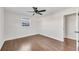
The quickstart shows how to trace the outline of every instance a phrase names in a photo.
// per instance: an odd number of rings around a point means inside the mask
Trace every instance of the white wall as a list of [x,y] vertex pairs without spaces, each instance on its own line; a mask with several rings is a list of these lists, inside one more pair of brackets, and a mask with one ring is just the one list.
[[42,18],[41,29],[41,34],[49,37],[54,38],[58,40],[63,41],[62,32],[62,17],[58,16],[54,17],[53,15],[51,16]]
[[60,12],[58,12],[54,14],[41,18],[41,23],[42,21],[41,26],[41,34],[45,35],[49,37],[54,38],[60,41],[64,41],[63,37],[64,39],[64,15],[66,15],[70,14],[75,13],[77,8],[71,8]]
[[41,28],[41,34],[45,35],[49,37],[61,40],[62,39],[61,35],[62,37],[62,32],[61,34],[62,30],[61,31],[62,27],[62,21],[57,18],[61,18],[60,17],[56,17],[50,16],[48,17],[46,17],[42,19]]
[[4,42],[4,8],[1,8],[0,6],[0,48],[1,48]]
[[23,27],[21,26],[21,22],[20,21],[21,17],[26,17],[28,16],[21,15],[8,11],[6,11],[5,16],[5,39],[10,40],[8,39],[13,39],[22,37],[31,35],[38,34],[37,30],[38,32],[38,25],[39,27],[38,23],[39,23],[37,19],[40,19],[37,17],[32,17],[28,20],[30,20],[30,26],[28,27]]
[[65,32],[66,30],[65,35],[66,33],[65,38],[76,39],[76,32],[75,34],[76,28],[76,14],[73,14],[65,16]]

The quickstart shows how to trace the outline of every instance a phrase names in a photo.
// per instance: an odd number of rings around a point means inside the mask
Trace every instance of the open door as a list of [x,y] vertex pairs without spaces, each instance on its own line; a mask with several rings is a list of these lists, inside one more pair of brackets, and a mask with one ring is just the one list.
[[65,15],[64,18],[64,47],[65,45],[64,49],[67,51],[75,51],[76,49],[76,32],[75,34],[76,30],[76,13],[72,13],[74,14]]

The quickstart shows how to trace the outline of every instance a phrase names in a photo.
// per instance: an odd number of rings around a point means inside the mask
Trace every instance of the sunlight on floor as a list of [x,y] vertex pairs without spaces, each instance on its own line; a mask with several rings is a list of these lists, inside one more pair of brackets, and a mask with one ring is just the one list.
[[22,44],[18,51],[31,51],[31,43],[24,43],[26,44]]

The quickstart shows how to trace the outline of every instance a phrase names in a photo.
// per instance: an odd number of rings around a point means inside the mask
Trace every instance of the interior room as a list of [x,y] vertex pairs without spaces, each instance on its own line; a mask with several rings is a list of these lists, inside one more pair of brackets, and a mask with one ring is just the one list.
[[78,18],[77,20],[78,13],[77,12],[77,8],[73,7],[0,7],[0,50],[3,51],[76,51],[76,41],[78,38],[75,33],[77,29],[78,29],[76,25],[78,25],[77,22]]

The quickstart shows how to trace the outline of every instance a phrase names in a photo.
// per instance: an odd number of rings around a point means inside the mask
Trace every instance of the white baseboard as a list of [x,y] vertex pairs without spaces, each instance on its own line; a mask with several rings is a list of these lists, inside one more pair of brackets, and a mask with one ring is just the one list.
[[[28,35],[20,36],[8,38],[7,37],[6,41],[9,40],[18,39],[19,38],[26,37],[34,35],[38,35],[36,34],[32,34]],[[62,40],[58,38],[53,37],[43,34],[39,34],[42,35],[46,36],[52,38],[53,38],[59,41],[63,42],[64,40],[65,39]]]
[[24,37],[32,36],[33,35],[37,35],[35,34],[29,34],[31,35],[26,35],[14,37],[8,38],[4,41],[16,39]]
[[76,40],[76,38],[70,37],[66,37],[64,38],[68,38],[73,40]]
[[55,39],[59,41],[64,42],[64,39],[60,40],[62,39],[55,37],[44,34],[40,34],[48,37],[49,37],[53,39]]

